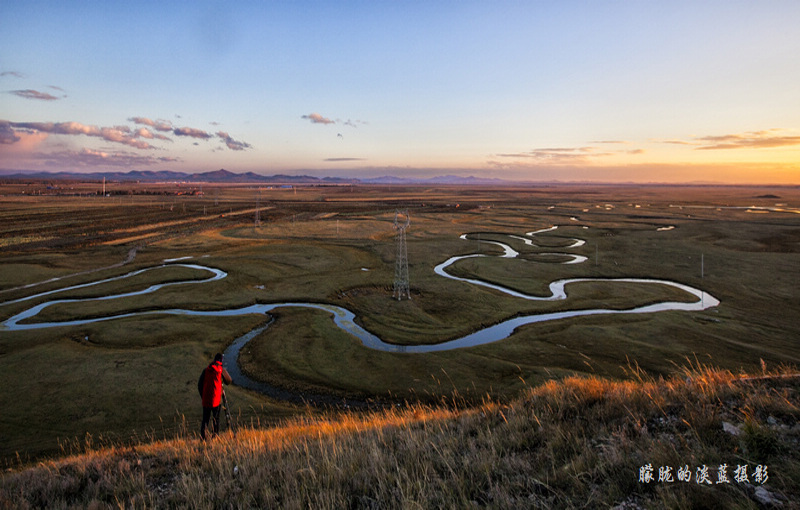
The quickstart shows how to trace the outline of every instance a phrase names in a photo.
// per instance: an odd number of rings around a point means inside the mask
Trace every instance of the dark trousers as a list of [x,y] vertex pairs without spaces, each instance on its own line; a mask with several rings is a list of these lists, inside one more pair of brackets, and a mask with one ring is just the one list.
[[212,437],[217,435],[219,432],[220,415],[221,405],[214,407],[203,407],[203,415],[200,433],[202,439],[206,440],[206,428],[211,418],[213,417],[212,430]]

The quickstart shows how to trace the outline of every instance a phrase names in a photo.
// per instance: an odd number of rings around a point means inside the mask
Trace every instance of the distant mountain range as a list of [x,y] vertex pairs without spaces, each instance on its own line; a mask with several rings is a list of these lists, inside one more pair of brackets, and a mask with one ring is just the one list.
[[513,184],[513,182],[500,179],[479,178],[474,176],[464,177],[449,175],[420,179],[389,176],[362,179],[335,177],[316,177],[305,175],[262,175],[251,172],[236,173],[223,169],[201,173],[189,173],[169,171],[137,171],[94,173],[0,170],[0,178],[7,179],[95,181],[102,181],[105,177],[106,181],[165,182],[228,183],[233,184],[256,183],[289,184],[327,184],[331,185],[344,184],[426,184],[479,185],[495,184],[493,185]]
[[444,175],[425,179],[419,178],[404,178],[393,176],[386,176],[374,178],[360,179],[359,183],[372,184],[443,184],[466,185],[470,184],[477,185],[485,185],[489,184],[502,185],[514,184],[516,182],[499,179],[489,178],[482,178],[471,176],[467,177],[463,177],[451,175]]

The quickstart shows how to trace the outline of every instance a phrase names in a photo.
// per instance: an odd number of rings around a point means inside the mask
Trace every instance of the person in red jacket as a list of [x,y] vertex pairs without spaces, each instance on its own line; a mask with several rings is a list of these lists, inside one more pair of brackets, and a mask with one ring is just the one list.
[[202,397],[203,416],[200,433],[202,439],[206,440],[206,428],[210,420],[213,416],[213,428],[212,433],[215,437],[219,432],[219,420],[223,390],[222,384],[231,384],[232,379],[228,372],[222,367],[223,354],[217,353],[213,361],[202,373],[198,382],[198,389]]

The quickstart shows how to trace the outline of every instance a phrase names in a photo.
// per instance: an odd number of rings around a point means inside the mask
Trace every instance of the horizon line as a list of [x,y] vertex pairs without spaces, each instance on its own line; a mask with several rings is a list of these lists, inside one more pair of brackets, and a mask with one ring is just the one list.
[[[167,173],[176,174],[176,179],[158,180],[152,183],[186,182],[216,184],[226,184],[224,181],[180,180],[179,176],[198,177],[223,171],[236,176],[244,176],[248,174],[255,174],[262,178],[285,177],[289,179],[310,179],[323,182],[327,180],[349,181],[340,184],[402,185],[418,184],[459,185],[479,186],[502,185],[516,186],[523,185],[616,185],[632,186],[637,185],[664,186],[772,187],[800,187],[800,183],[746,182],[737,183],[720,181],[637,181],[627,180],[623,181],[586,179],[564,180],[553,179],[543,180],[508,179],[494,177],[462,176],[451,174],[439,175],[431,177],[400,177],[389,174],[376,177],[360,177],[329,175],[321,177],[300,173],[305,170],[286,171],[273,174],[267,174],[249,171],[239,173],[222,169],[202,172],[192,172],[169,170],[137,170],[98,172],[28,170],[0,169],[0,178],[11,179],[22,179],[27,178],[64,180],[79,179],[84,176],[100,179],[108,175],[117,175],[117,182],[136,182],[137,178],[125,179],[118,178],[127,174],[150,174]],[[257,180],[248,181],[228,182],[227,184],[258,184],[264,182]],[[447,179],[453,182],[437,182],[437,179]],[[376,182],[386,178],[388,182]],[[315,184],[307,182],[295,184]],[[278,183],[285,181],[274,181]]]

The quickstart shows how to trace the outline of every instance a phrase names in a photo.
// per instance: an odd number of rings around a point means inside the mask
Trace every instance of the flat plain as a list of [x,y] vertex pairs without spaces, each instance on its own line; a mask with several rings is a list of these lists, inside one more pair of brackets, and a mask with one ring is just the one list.
[[[587,374],[622,380],[641,370],[654,376],[677,374],[688,364],[700,363],[736,372],[800,363],[800,307],[796,291],[800,278],[800,189],[755,187],[562,185],[496,188],[484,187],[344,186],[281,188],[199,185],[113,183],[102,196],[98,183],[59,184],[11,182],[0,185],[0,322],[38,304],[60,299],[27,322],[91,319],[126,314],[132,316],[83,324],[16,331],[0,325],[0,357],[6,376],[0,431],[0,455],[7,464],[55,455],[88,437],[96,443],[170,436],[199,426],[200,410],[195,384],[202,367],[237,338],[271,321],[269,327],[245,346],[238,361],[245,375],[299,396],[322,395],[334,400],[373,401],[381,405],[408,401],[439,402],[454,398],[468,402],[510,399],[547,380]],[[698,288],[719,300],[720,305],[699,311],[591,315],[522,326],[507,339],[477,347],[425,354],[375,351],[338,328],[325,311],[282,306],[269,315],[203,317],[158,313],[175,308],[212,311],[269,303],[323,303],[352,310],[360,325],[384,341],[399,345],[434,344],[457,338],[516,316],[583,309],[623,310],[664,301],[691,301],[693,297],[668,286],[599,281],[569,285],[565,300],[531,301],[434,273],[434,267],[455,255],[485,254],[461,260],[448,268],[449,274],[544,296],[551,281],[569,278],[645,278],[671,281]],[[240,421],[275,422],[316,409],[235,387],[228,390],[234,413]],[[394,221],[396,210],[408,210],[411,220],[407,235],[411,299],[398,301],[391,297],[396,253]],[[227,277],[204,283],[209,273],[180,263],[225,270]],[[154,284],[186,281],[146,294],[135,293]],[[496,243],[507,244],[520,254],[510,259]],[[123,293],[131,296],[110,300],[88,299]],[[587,258],[581,263],[565,264],[574,254]],[[142,269],[150,269],[126,279],[110,279]]]

